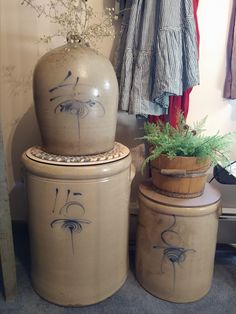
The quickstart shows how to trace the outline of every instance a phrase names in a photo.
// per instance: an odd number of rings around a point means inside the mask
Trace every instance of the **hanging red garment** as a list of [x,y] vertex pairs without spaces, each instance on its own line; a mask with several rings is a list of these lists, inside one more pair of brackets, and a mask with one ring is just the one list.
[[[168,122],[174,127],[176,127],[177,121],[177,116],[179,111],[183,112],[185,118],[187,118],[189,107],[189,96],[192,90],[192,88],[190,88],[185,91],[184,91],[183,95],[177,96],[170,96],[169,99],[169,108],[168,115],[155,116],[149,115],[148,120],[152,123],[158,123],[156,122],[160,120],[164,122],[170,121]],[[193,7],[195,24],[196,28],[196,32],[198,47],[198,52],[199,50],[200,36],[198,24],[197,14],[197,10],[199,2],[199,0],[193,0]]]

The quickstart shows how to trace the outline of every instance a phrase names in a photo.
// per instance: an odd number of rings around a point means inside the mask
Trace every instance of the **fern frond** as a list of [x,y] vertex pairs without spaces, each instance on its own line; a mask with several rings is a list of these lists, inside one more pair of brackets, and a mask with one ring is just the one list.
[[144,134],[143,139],[147,141],[152,148],[150,154],[145,161],[143,167],[150,161],[155,159],[162,154],[166,154],[169,158],[173,158],[177,156],[196,157],[200,160],[208,158],[210,159],[213,165],[220,163],[224,165],[229,163],[230,152],[230,148],[233,140],[236,139],[236,132],[228,133],[224,135],[220,135],[219,132],[211,136],[202,135],[202,132],[206,129],[205,127],[207,116],[198,122],[194,122],[194,129],[187,125],[183,115],[180,115],[180,119],[176,128],[172,127],[169,123],[164,123],[160,120],[157,124],[151,123],[145,123],[144,128]]

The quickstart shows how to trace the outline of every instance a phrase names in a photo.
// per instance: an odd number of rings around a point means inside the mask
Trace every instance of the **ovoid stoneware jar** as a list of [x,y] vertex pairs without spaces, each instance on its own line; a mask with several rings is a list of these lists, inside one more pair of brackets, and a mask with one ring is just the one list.
[[42,297],[51,302],[66,306],[81,306],[96,303],[110,296],[122,286],[126,279],[128,271],[128,227],[130,186],[134,173],[128,148],[120,144],[116,143],[113,150],[108,153],[90,157],[86,156],[78,158],[51,155],[44,152],[39,148],[34,147],[23,153],[23,162],[26,168],[26,181],[29,206],[29,228],[32,266],[31,271],[32,284],[34,288]]
[[94,50],[75,41],[50,51],[39,60],[34,71],[33,80],[33,89],[36,112],[37,117],[45,150],[53,154],[70,155],[80,155],[95,154],[107,151],[113,149],[116,127],[118,99],[118,86],[116,76],[113,67],[108,59]]
[[203,195],[193,199],[181,199],[168,197],[157,193],[149,183],[145,183],[140,186],[139,198],[140,202],[139,217],[137,233],[136,270],[136,276],[141,285],[148,291],[155,296],[165,300],[181,303],[191,302],[197,300],[206,295],[210,288],[213,274],[215,250],[218,224],[218,218],[221,212],[220,205],[220,193],[207,183]]

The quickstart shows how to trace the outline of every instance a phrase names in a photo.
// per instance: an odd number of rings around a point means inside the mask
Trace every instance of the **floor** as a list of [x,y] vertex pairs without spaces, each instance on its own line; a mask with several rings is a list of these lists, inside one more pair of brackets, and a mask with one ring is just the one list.
[[218,246],[216,255],[214,276],[211,289],[207,296],[198,301],[187,304],[177,304],[161,300],[151,295],[142,288],[136,280],[134,274],[134,250],[131,250],[130,259],[131,269],[127,281],[120,290],[111,297],[104,301],[98,304],[81,308],[65,308],[51,304],[39,297],[33,290],[30,283],[29,264],[29,250],[27,232],[25,226],[18,225],[14,227],[14,232],[16,259],[18,286],[18,293],[15,300],[6,302],[2,295],[2,287],[0,287],[0,314],[7,314],[76,314],[122,314],[152,314],[156,313],[167,314],[188,314],[192,313],[219,314],[229,313],[230,314],[236,313],[236,249],[230,246]]

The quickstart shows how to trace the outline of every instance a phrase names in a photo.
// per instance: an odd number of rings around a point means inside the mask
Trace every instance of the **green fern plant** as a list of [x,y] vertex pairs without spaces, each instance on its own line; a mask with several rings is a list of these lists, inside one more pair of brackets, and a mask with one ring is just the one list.
[[194,123],[193,127],[187,125],[183,115],[180,115],[179,122],[175,129],[168,123],[164,123],[159,120],[157,124],[151,123],[145,123],[144,128],[144,135],[143,139],[145,139],[151,147],[149,156],[145,159],[143,167],[150,161],[155,159],[162,154],[166,154],[171,159],[178,156],[187,157],[195,157],[200,160],[209,159],[213,165],[220,163],[224,165],[229,164],[230,150],[232,142],[236,137],[236,132],[231,132],[221,136],[218,131],[215,135],[210,136],[204,135],[206,121],[207,117],[198,122]]

